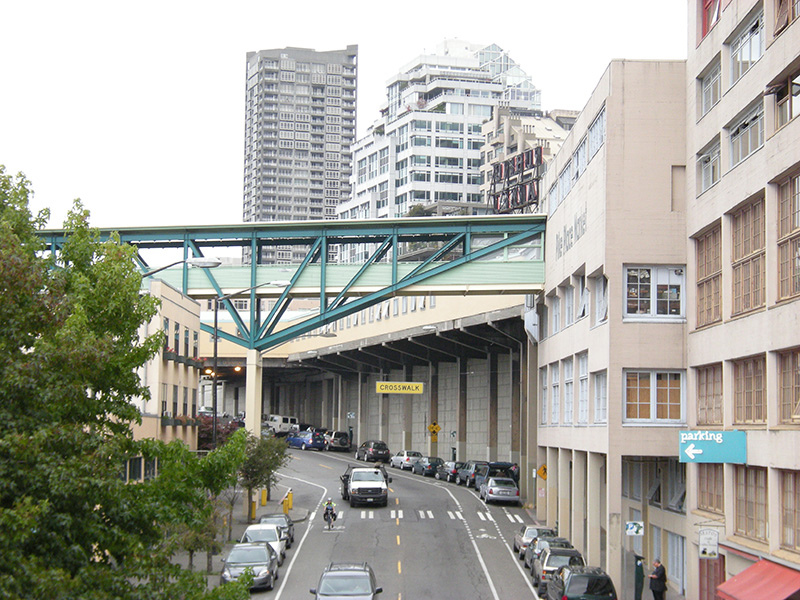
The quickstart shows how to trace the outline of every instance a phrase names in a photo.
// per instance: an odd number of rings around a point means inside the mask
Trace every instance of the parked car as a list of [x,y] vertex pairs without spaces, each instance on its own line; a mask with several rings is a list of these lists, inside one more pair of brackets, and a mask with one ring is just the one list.
[[532,571],[533,583],[537,590],[538,595],[541,597],[546,593],[547,583],[548,579],[561,567],[568,566],[585,566],[585,562],[579,551],[573,548],[553,548],[547,547],[539,557],[534,560]]
[[436,474],[437,470],[444,462],[442,458],[429,456],[430,457],[422,457],[412,465],[412,472],[416,474],[420,474],[424,476],[433,476]]
[[480,490],[481,486],[486,479],[490,477],[500,477],[511,478],[516,482],[512,469],[513,463],[507,462],[490,462],[478,466],[475,471],[473,486],[475,489]]
[[463,484],[467,487],[470,487],[474,485],[475,475],[476,470],[480,465],[487,464],[487,461],[479,461],[467,460],[458,472],[456,476],[456,484],[460,485]]
[[320,433],[305,431],[301,431],[299,432],[293,432],[288,435],[286,439],[289,447],[301,448],[303,450],[311,449],[324,450],[326,446],[324,435]]
[[270,429],[275,434],[281,434],[285,435],[292,431],[298,431],[298,422],[296,417],[277,415],[269,415],[266,420],[262,422],[262,429]]
[[369,440],[362,443],[357,450],[355,454],[356,460],[390,462],[390,452],[388,446],[384,441],[376,440]]
[[571,542],[565,538],[552,535],[542,535],[534,539],[529,545],[525,552],[523,559],[525,568],[530,568],[532,573],[533,564],[534,560],[541,555],[544,549],[549,547],[560,548],[573,548]]
[[543,535],[550,534],[555,535],[554,530],[537,526],[524,525],[515,532],[513,543],[513,550],[518,553],[518,557],[522,559],[529,544],[533,542],[539,537]]
[[253,577],[252,588],[265,587],[272,590],[275,581],[279,578],[278,568],[279,562],[279,557],[270,545],[263,543],[245,543],[235,544],[228,555],[224,560],[220,578],[220,585],[237,580],[248,568],[252,569]]
[[326,449],[330,451],[335,450],[345,451],[349,452],[351,448],[351,444],[349,434],[343,431],[330,431],[324,434],[326,442]]
[[546,600],[617,600],[617,595],[611,578],[601,568],[588,566],[580,567],[562,567],[548,580]]
[[381,587],[377,586],[374,571],[367,563],[330,563],[322,572],[317,587],[310,589],[311,594],[315,594],[315,599],[336,599],[345,598],[349,600],[374,600],[375,596],[383,591]]
[[278,564],[282,566],[286,551],[287,534],[275,524],[259,524],[261,523],[248,526],[242,536],[240,543],[255,542],[268,543],[278,555]]
[[516,504],[520,504],[520,492],[514,479],[505,477],[490,477],[480,485],[479,495],[487,505],[491,502],[506,502]]
[[437,470],[434,478],[441,480],[445,480],[448,482],[455,481],[458,471],[464,464],[463,462],[449,461],[445,461]]
[[292,519],[288,514],[282,513],[269,513],[271,514],[262,515],[260,519],[260,524],[272,524],[277,525],[285,531],[287,539],[286,546],[289,549],[294,542],[294,524]]
[[415,462],[422,458],[422,454],[420,452],[411,450],[401,450],[392,456],[389,463],[390,467],[397,468],[403,470],[407,469],[412,470],[414,461]]

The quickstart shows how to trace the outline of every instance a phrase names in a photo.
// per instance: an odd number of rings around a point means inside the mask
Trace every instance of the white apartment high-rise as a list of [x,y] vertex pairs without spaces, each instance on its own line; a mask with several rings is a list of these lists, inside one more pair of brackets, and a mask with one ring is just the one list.
[[[426,214],[483,214],[487,209],[481,191],[481,171],[482,123],[492,116],[492,109],[501,102],[522,108],[539,109],[541,92],[532,85],[529,77],[497,45],[485,46],[454,40],[448,40],[438,46],[436,53],[419,56],[392,78],[387,86],[387,101],[381,110],[381,116],[365,137],[357,141],[353,148],[354,172],[351,181],[353,194],[336,209],[342,219],[404,216],[418,204]],[[346,256],[343,260],[356,260],[357,256]]]
[[[351,45],[344,49],[324,52],[292,47],[247,53],[247,63],[243,199],[243,222],[291,220],[335,219],[338,204],[350,195],[351,151],[356,129],[357,45]],[[261,260],[270,263],[299,262],[305,255],[304,249],[288,247],[264,249]]]

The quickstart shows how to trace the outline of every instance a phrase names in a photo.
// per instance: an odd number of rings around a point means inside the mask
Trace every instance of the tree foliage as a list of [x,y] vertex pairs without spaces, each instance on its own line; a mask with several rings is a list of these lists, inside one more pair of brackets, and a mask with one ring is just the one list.
[[250,434],[247,438],[246,456],[239,472],[241,484],[248,490],[248,506],[252,505],[254,490],[260,487],[265,487],[269,492],[276,482],[277,471],[287,463],[290,457],[287,453],[287,446],[284,439],[273,437],[257,437]]
[[150,396],[136,372],[162,345],[161,333],[141,339],[138,328],[156,315],[157,300],[140,292],[141,278],[133,260],[135,250],[113,237],[103,242],[89,224],[89,215],[77,200],[64,226],[70,235],[56,256],[45,253],[39,232],[47,222],[47,212],[32,216],[28,204],[32,188],[23,175],[9,176],[0,165],[0,316],[4,325],[0,330],[0,507],[0,597],[64,599],[187,599],[248,597],[246,589],[237,585],[209,593],[203,576],[184,570],[170,562],[174,547],[163,534],[166,526],[191,521],[189,512],[204,503],[193,482],[170,486],[159,478],[139,485],[126,485],[119,473],[128,457],[160,458],[166,470],[180,463],[178,450],[152,441],[135,442],[129,425],[142,418],[130,399]]

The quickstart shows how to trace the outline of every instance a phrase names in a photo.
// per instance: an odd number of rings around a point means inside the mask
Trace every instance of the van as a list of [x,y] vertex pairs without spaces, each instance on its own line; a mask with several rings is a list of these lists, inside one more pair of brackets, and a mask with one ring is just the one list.
[[298,421],[296,417],[285,416],[281,415],[269,415],[267,421],[262,424],[262,429],[270,429],[274,435],[282,434],[286,434],[292,431],[298,431]]

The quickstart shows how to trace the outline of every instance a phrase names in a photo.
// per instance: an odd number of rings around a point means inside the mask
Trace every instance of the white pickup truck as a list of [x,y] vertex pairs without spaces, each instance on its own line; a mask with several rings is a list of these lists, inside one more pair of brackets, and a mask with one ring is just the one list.
[[347,470],[340,478],[342,482],[341,489],[342,500],[349,500],[351,507],[361,504],[372,504],[385,507],[388,503],[388,484],[393,480],[387,474],[385,469],[381,466],[369,467],[360,467],[348,466]]

